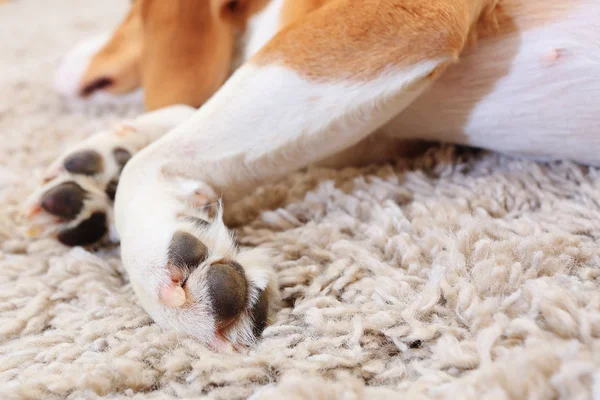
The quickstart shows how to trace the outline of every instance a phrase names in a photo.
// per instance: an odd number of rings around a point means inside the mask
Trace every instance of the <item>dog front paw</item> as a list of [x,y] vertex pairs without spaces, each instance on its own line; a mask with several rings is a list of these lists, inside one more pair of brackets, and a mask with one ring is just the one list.
[[118,124],[112,129],[100,132],[71,147],[46,170],[43,183],[27,200],[23,211],[26,221],[26,235],[32,237],[54,237],[64,244],[70,246],[95,244],[107,240],[118,241],[113,214],[113,204],[122,170],[132,157],[149,144],[195,113],[192,107],[177,105],[141,115],[132,120]]
[[261,334],[278,303],[278,288],[270,254],[262,249],[240,249],[223,221],[221,204],[215,190],[205,182],[164,174],[162,158],[149,149],[130,162],[124,169],[115,203],[116,222],[121,240],[121,252],[123,264],[129,275],[131,283],[143,307],[157,323],[163,327],[192,335],[216,349],[226,347],[240,348],[253,344]]
[[108,240],[118,240],[115,234],[112,207],[121,171],[132,155],[133,151],[116,143],[98,142],[83,146],[73,151],[69,151],[58,159],[47,171],[43,185],[30,196],[26,203],[24,212],[26,219],[26,234],[30,237],[54,237],[63,244],[70,246],[84,246]]

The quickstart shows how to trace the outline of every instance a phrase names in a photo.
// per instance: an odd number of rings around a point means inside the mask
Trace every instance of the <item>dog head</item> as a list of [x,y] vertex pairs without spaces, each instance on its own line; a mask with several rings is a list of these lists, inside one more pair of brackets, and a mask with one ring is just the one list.
[[146,109],[151,110],[174,104],[185,104],[198,107],[217,91],[230,74],[237,32],[244,31],[248,18],[266,5],[267,0],[133,0],[128,14],[109,39],[95,44],[95,48],[87,49],[87,64],[80,67],[79,77],[73,78],[78,73],[70,72],[65,80],[78,80],[76,88],[69,94],[84,98],[100,93],[122,95],[138,88],[143,88]]

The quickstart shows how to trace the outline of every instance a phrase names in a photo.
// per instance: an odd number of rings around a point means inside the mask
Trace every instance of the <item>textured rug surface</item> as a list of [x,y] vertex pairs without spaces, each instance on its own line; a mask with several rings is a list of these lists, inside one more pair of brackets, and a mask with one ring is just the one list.
[[0,399],[188,398],[327,399],[451,398],[456,399],[579,399],[600,398],[600,171],[565,163],[541,164],[484,153],[459,151],[451,147],[436,148],[414,161],[399,161],[393,165],[339,171],[315,169],[287,177],[284,182],[259,189],[236,213],[240,243],[278,249],[277,268],[284,303],[282,310],[257,346],[240,354],[215,354],[191,338],[160,330],[140,308],[120,264],[117,248],[89,252],[80,248],[66,248],[50,240],[25,240],[19,231],[18,207],[39,180],[43,170],[66,146],[123,117],[140,112],[139,106],[70,108],[52,91],[52,77],[61,56],[77,41],[115,25],[128,3],[122,0],[82,1],[12,0],[0,7]]

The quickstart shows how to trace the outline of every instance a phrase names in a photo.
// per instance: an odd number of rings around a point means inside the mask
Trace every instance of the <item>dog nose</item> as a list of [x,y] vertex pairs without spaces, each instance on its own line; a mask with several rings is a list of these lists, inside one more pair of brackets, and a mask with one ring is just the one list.
[[80,212],[83,207],[83,200],[84,202],[86,192],[78,185],[72,182],[66,182],[47,191],[43,196],[41,204],[42,209],[58,217],[69,219],[74,219]]
[[87,97],[97,91],[104,89],[110,88],[114,84],[113,80],[107,77],[102,76],[84,84],[80,90],[80,97]]
[[223,261],[210,266],[207,275],[207,279],[208,289],[215,318],[219,327],[223,327],[242,312],[246,304],[247,298],[247,282],[243,268],[239,264],[234,261]]

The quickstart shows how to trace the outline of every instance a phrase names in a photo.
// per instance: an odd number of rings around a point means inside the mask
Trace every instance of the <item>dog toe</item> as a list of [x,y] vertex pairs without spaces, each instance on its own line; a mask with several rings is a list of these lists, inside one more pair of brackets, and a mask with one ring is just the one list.
[[[30,226],[25,232],[31,237],[52,236],[64,245],[73,246],[85,246],[99,242],[106,237],[108,232],[114,232],[111,207],[116,195],[121,171],[132,157],[132,152],[114,143],[95,142],[66,153],[51,166],[46,174],[43,186],[30,196],[25,212]],[[111,239],[116,240],[116,234]]]
[[119,168],[122,169],[132,157],[132,155],[130,151],[124,148],[120,147],[116,147],[116,148],[112,150],[112,154]]
[[65,182],[50,189],[42,196],[41,205],[42,209],[55,216],[69,220],[74,219],[81,211],[83,207],[86,194],[85,190],[75,182]]
[[[218,349],[218,343],[229,343],[235,348],[250,346],[258,340],[266,327],[272,304],[277,304],[277,286],[270,259],[264,251],[254,250],[240,251],[220,218],[207,219],[205,214],[196,217],[174,218],[173,223],[174,233],[170,235],[164,259],[157,253],[139,257],[139,249],[144,249],[145,236],[127,235],[122,245],[123,252],[132,256],[125,256],[124,263],[132,278],[132,283],[138,294],[142,305],[161,326],[190,334]],[[145,272],[140,275],[139,271],[154,271],[149,274]],[[166,221],[162,226],[170,226]],[[157,248],[162,246],[155,242]]]
[[183,231],[179,231],[174,234],[169,247],[168,254],[169,262],[178,267],[191,269],[196,267],[206,259],[208,252],[207,246],[192,234]]
[[32,194],[25,204],[25,234],[30,238],[53,237],[63,244],[70,246],[86,246],[101,241],[110,230],[112,222],[112,214],[110,210],[110,202],[105,194],[97,187],[99,183],[83,175],[63,175],[47,183]]
[[223,261],[212,265],[208,268],[207,279],[207,285],[213,312],[218,327],[222,327],[227,325],[242,312],[247,302],[248,285],[243,267],[234,261]]
[[93,244],[101,240],[106,234],[108,230],[107,218],[105,212],[94,212],[90,217],[84,220],[75,227],[62,230],[57,235],[58,240],[65,245],[70,246],[84,246]]
[[103,172],[104,168],[104,161],[101,154],[94,150],[82,150],[73,153],[66,157],[63,163],[64,168],[69,172],[75,174],[79,174],[91,176]]
[[253,333],[255,337],[259,337],[262,333],[266,327],[268,320],[269,301],[266,290],[262,290],[259,295],[258,300],[254,306],[251,311],[253,328]]

